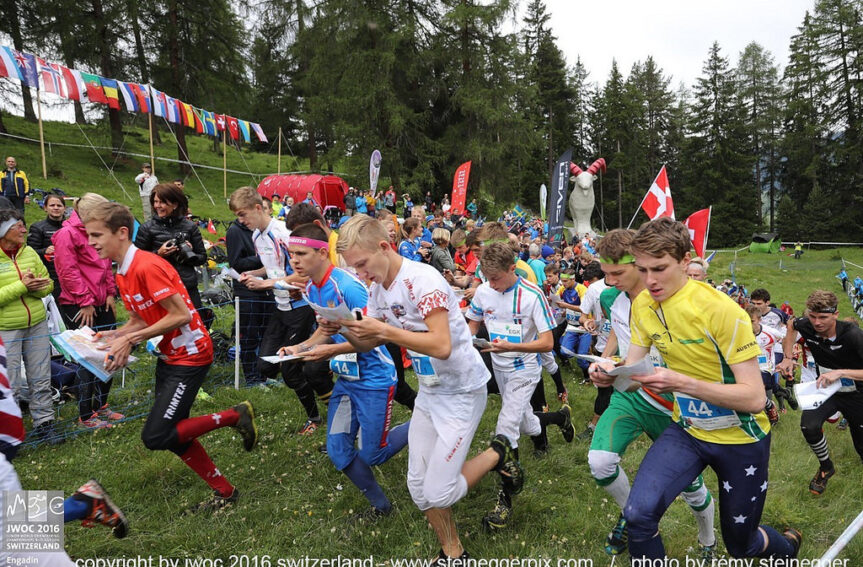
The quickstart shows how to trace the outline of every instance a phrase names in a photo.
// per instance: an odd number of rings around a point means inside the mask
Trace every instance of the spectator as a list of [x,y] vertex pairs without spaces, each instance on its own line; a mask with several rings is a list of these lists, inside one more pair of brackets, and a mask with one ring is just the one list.
[[474,219],[477,217],[478,211],[478,206],[476,202],[476,199],[472,199],[470,203],[468,204],[466,208],[469,213],[471,218]]
[[691,260],[687,267],[686,272],[690,278],[699,281],[705,281],[707,277],[707,271],[708,265],[702,258],[696,257]]
[[374,210],[375,212],[376,201],[375,197],[372,195],[371,191],[364,191],[366,202],[367,214],[374,216]]
[[145,162],[142,166],[142,172],[135,177],[135,181],[139,187],[139,194],[141,199],[144,219],[146,223],[152,218],[152,200],[151,195],[153,190],[159,183],[158,179],[152,172],[152,165]]
[[545,283],[545,267],[546,265],[541,258],[541,248],[538,244],[534,243],[529,245],[529,259],[527,263],[531,268],[537,279],[537,283],[541,286]]
[[430,191],[426,193],[426,194],[424,202],[425,202],[425,207],[426,211],[430,212],[430,213],[434,211],[434,202],[432,197]]
[[354,188],[350,187],[344,199],[345,203],[346,215],[349,216],[353,216],[356,211],[356,193]]
[[282,206],[279,194],[273,194],[271,201],[271,214],[272,218],[277,219],[283,217],[282,212]]
[[429,258],[429,263],[443,275],[444,271],[454,272],[456,267],[449,249],[450,235],[449,231],[444,228],[435,228],[432,234],[432,239],[435,245],[431,250]]
[[176,178],[173,182],[177,188],[181,190],[182,192],[184,189],[184,180],[181,178]]
[[385,207],[385,202],[384,195],[378,194],[375,201],[374,208],[376,213],[376,217],[380,218]]
[[404,201],[403,212],[403,217],[406,219],[411,218],[414,205],[410,195],[406,193],[403,197]]
[[404,238],[400,244],[398,250],[400,255],[413,261],[422,262],[428,254],[428,250],[418,245],[417,241],[420,237],[423,229],[418,218],[412,217],[405,221],[403,226]]
[[[85,326],[99,331],[114,329],[116,322],[115,296],[117,292],[110,259],[103,259],[89,243],[82,220],[92,208],[99,204],[108,202],[106,198],[94,193],[87,193],[76,201],[74,211],[52,238],[56,253],[56,267],[62,290],[59,300],[59,308],[65,324],[70,330]],[[82,368],[78,372],[77,380],[79,425],[90,429],[111,427],[110,422],[125,418],[122,414],[112,411],[108,405],[108,396],[112,383],[111,379],[103,382],[90,372]]]
[[198,309],[202,307],[195,267],[205,265],[207,258],[202,237],[198,226],[186,218],[188,207],[188,199],[182,191],[178,190],[174,184],[159,184],[153,188],[149,201],[155,211],[154,217],[141,225],[136,236],[135,245],[140,249],[157,254],[169,262],[177,271],[194,306]]
[[385,206],[392,214],[396,214],[396,194],[394,190],[393,191],[393,186],[389,186],[389,187],[385,194]]
[[367,202],[364,191],[360,190],[357,194],[355,201],[355,208],[357,214],[368,214]]
[[[33,422],[33,437],[54,444],[64,441],[55,433],[50,380],[50,346],[46,310],[41,299],[51,293],[53,284],[45,266],[34,249],[25,243],[27,231],[20,210],[0,209],[0,337],[5,345],[10,382],[16,399],[20,404],[29,400],[29,409]],[[26,385],[20,375],[23,367],[26,371]]]
[[307,192],[307,193],[306,197],[303,202],[306,203],[310,204],[316,207],[320,208],[320,206],[315,200],[312,191]]
[[289,196],[284,199],[281,214],[278,220],[284,220],[289,213],[294,204],[294,198]]
[[445,195],[442,200],[441,203],[441,210],[444,214],[448,213],[451,209],[451,204],[449,198]]
[[[258,350],[265,330],[269,323],[269,316],[274,307],[273,293],[268,290],[252,290],[240,281],[233,281],[234,296],[240,298],[239,322],[240,326],[240,358],[247,387],[265,383],[258,369]],[[261,269],[263,265],[256,252],[252,238],[253,231],[235,219],[226,232],[226,242],[229,266],[240,273]]]
[[14,157],[10,156],[6,158],[6,168],[2,180],[2,195],[6,197],[11,202],[15,209],[24,212],[24,205],[30,203],[29,194],[29,181],[25,173],[17,168],[17,163]]
[[62,197],[56,194],[47,194],[43,201],[43,208],[47,214],[46,218],[31,225],[27,240],[27,244],[35,250],[47,267],[49,275],[54,283],[53,293],[55,300],[59,300],[61,288],[54,266],[55,248],[51,240],[54,233],[61,229],[65,215],[65,203]]

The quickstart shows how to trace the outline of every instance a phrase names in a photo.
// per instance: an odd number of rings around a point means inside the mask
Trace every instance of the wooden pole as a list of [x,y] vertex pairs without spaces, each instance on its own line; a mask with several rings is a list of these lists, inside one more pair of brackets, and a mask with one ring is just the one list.
[[151,170],[152,175],[156,176],[156,171],[154,155],[153,136],[153,128],[152,113],[148,113],[148,126],[149,142]]
[[39,90],[37,87],[37,98],[38,120],[40,142],[41,156],[43,179],[47,179],[47,171],[45,149],[43,127],[41,109],[41,99]]
[[[619,228],[623,228],[622,223],[622,171],[618,167],[618,198]],[[617,145],[617,149],[618,155],[620,152],[620,145],[618,140]],[[636,212],[637,215],[637,209]]]
[[279,127],[278,134],[278,149],[277,174],[281,174],[281,156],[282,134],[282,129],[283,128]]
[[227,179],[226,158],[227,154],[226,147],[227,129],[222,132],[223,144],[223,197],[227,200]]

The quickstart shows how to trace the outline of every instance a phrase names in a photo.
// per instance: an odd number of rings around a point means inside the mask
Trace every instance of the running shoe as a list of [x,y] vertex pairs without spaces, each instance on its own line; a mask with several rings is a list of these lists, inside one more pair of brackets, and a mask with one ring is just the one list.
[[94,412],[91,417],[85,420],[78,418],[78,425],[83,428],[88,429],[94,429],[110,428],[113,426],[106,421],[101,420],[98,416],[98,414]]
[[791,557],[795,559],[798,555],[799,551],[802,541],[802,534],[797,530],[793,528],[786,528],[783,532],[783,536],[793,545],[794,551]]
[[562,433],[565,441],[570,444],[573,440],[575,435],[575,431],[571,419],[571,406],[564,404],[559,411],[564,417],[564,423],[560,427]]
[[470,556],[465,549],[459,557],[448,557],[441,548],[437,557],[429,562],[429,567],[467,567]]
[[613,529],[608,535],[606,540],[605,551],[608,555],[618,555],[627,549],[628,537],[628,530],[626,520],[621,512],[617,523]]
[[717,558],[716,551],[716,545],[715,543],[712,545],[700,545],[699,557],[700,561],[699,565],[709,566],[713,565],[714,560]]
[[594,427],[589,426],[584,430],[575,437],[580,441],[587,441],[591,440],[594,433]]
[[501,434],[497,434],[492,440],[490,445],[500,457],[499,463],[495,470],[500,474],[505,488],[511,495],[515,495],[521,492],[524,484],[524,471],[520,463],[516,458],[511,445],[507,437]]
[[110,421],[115,421],[124,419],[126,417],[124,415],[114,411],[110,409],[106,402],[97,412],[99,418],[103,420]]
[[486,530],[493,531],[502,529],[506,527],[512,513],[512,507],[511,502],[506,496],[502,489],[498,495],[498,500],[493,510],[483,518],[482,525]]
[[246,400],[232,408],[239,414],[239,418],[233,428],[237,430],[243,439],[243,446],[246,451],[251,451],[256,445],[258,438],[257,428],[255,422],[254,410],[250,402]]
[[230,495],[226,496],[222,496],[218,492],[214,492],[210,498],[195,505],[186,510],[185,514],[195,514],[205,512],[216,512],[238,501],[239,497],[239,490],[235,487]]
[[835,473],[835,467],[827,471],[819,468],[819,469],[814,478],[810,481],[809,490],[813,495],[819,496],[825,492],[828,481]]
[[772,426],[778,423],[779,419],[779,414],[776,408],[775,404],[771,404],[765,407],[765,412],[768,418],[770,425]]
[[560,393],[557,396],[562,405],[567,405],[568,403],[568,393],[569,392],[565,391]]
[[309,419],[300,430],[298,434],[302,436],[310,436],[314,434],[317,429],[321,426],[321,421],[316,421]]
[[837,425],[837,429],[841,431],[844,431],[848,429],[848,423],[847,419],[843,417],[839,422]]
[[376,522],[380,519],[389,515],[392,513],[392,507],[386,509],[382,509],[372,506],[362,511],[350,514],[347,520],[349,523],[360,524],[371,524]]
[[127,535],[129,524],[120,508],[113,503],[104,488],[96,480],[91,479],[77,490],[70,498],[76,500],[86,502],[90,511],[82,521],[82,526],[91,527],[97,524],[102,524],[111,528],[114,536],[119,539],[123,538]]

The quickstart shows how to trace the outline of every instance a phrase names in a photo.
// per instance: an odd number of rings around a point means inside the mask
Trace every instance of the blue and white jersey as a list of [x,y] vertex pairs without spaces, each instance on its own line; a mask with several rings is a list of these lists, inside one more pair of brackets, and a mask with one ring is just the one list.
[[422,257],[419,253],[419,243],[415,240],[404,239],[400,244],[398,248],[399,254],[405,258],[418,262],[422,262]]
[[[492,340],[498,339],[516,343],[524,343],[536,340],[539,334],[551,330],[556,326],[550,308],[542,291],[535,285],[519,277],[514,285],[502,293],[496,291],[486,282],[478,287],[466,313],[468,319],[476,321],[484,321]],[[507,352],[503,353],[492,352],[492,362],[495,369],[509,372],[518,371],[533,373],[542,372],[538,353]]]
[[[266,271],[268,279],[278,279],[294,273],[290,263],[290,257],[288,253],[288,242],[291,232],[285,228],[285,223],[272,218],[265,232],[255,229],[252,238],[255,249]],[[290,291],[281,289],[274,289],[273,293],[279,310],[286,311],[306,305],[305,300],[291,300]]]
[[[784,337],[786,330],[786,324],[790,316],[777,308],[771,307],[767,313],[762,316],[761,324],[782,335]],[[781,342],[781,339],[775,346],[774,352],[778,354],[783,353]]]
[[[330,368],[340,379],[350,382],[357,387],[372,389],[389,388],[397,383],[394,362],[385,347],[379,346],[367,352],[342,354],[330,360]],[[349,309],[366,309],[368,302],[368,291],[364,284],[354,275],[340,268],[331,266],[320,282],[308,281],[305,298],[311,304],[332,308],[345,303]],[[332,335],[334,343],[344,343],[348,340],[340,334]]]

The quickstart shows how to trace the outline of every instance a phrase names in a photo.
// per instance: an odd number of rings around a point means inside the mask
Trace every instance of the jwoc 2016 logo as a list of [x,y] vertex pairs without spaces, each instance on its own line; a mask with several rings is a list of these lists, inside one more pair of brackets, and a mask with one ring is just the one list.
[[0,535],[2,539],[2,550],[6,552],[43,552],[63,550],[63,493],[59,491],[21,491],[2,491],[2,531]]

